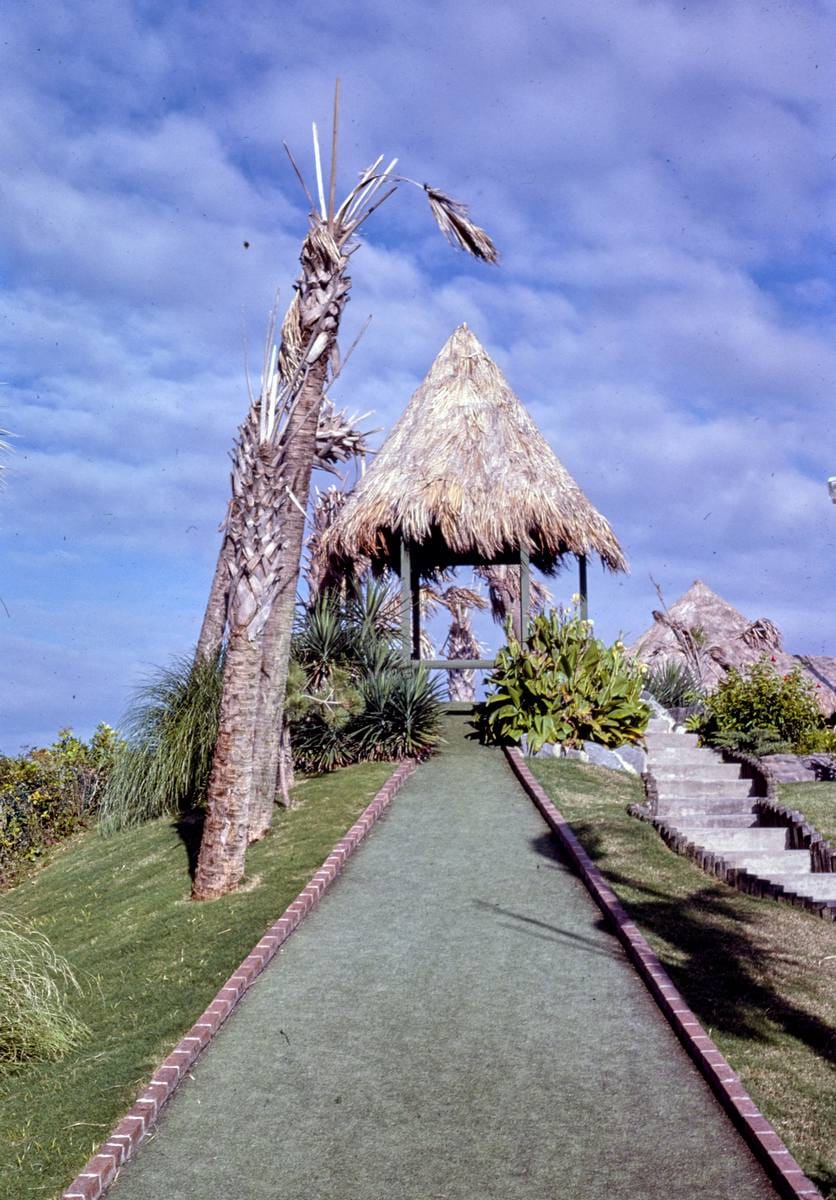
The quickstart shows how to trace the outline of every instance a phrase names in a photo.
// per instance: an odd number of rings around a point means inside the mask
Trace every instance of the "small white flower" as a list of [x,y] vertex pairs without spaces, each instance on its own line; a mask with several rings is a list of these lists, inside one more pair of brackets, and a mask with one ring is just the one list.
[[571,597],[571,603],[574,605],[579,605],[581,602],[581,597],[579,593],[574,593]]

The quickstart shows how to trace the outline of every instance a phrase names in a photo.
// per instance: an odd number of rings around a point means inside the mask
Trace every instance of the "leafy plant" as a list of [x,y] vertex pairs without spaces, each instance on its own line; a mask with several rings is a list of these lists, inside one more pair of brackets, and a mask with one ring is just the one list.
[[619,640],[609,647],[593,636],[591,622],[582,620],[577,609],[554,611],[534,617],[524,646],[509,633],[509,643],[500,650],[488,686],[493,689],[480,708],[480,729],[485,740],[500,743],[517,742],[525,735],[532,750],[536,752],[549,741],[577,747],[587,739],[609,747],[640,740],[650,715],[648,706],[640,698],[645,674],[640,666],[624,656],[624,646]]
[[289,678],[287,709],[290,720],[294,764],[303,771],[317,773],[359,761],[426,755],[438,742],[440,721],[439,689],[426,675],[404,665],[399,642],[398,598],[385,586],[370,581],[346,596],[333,592],[320,595],[313,606],[302,614],[295,633],[293,651],[296,665]]
[[646,675],[645,687],[658,702],[667,708],[685,707],[701,702],[703,696],[694,675],[685,663],[669,658],[660,666],[651,669]]
[[56,741],[49,747],[31,750],[18,757],[0,757],[0,883],[7,884],[15,878],[23,864],[34,860],[45,848],[66,837],[82,826],[97,808],[121,744],[120,739],[109,725],[101,724],[88,744],[75,737],[69,729],[61,730]]
[[137,691],[123,723],[129,739],[117,757],[101,806],[99,829],[107,834],[165,814],[174,814],[204,801],[217,733],[223,673],[223,653],[212,659],[176,658],[170,666],[158,670]]
[[715,689],[706,699],[704,717],[694,725],[704,741],[713,745],[747,751],[758,755],[791,751],[824,728],[824,719],[817,703],[813,686],[798,667],[785,675],[778,672],[768,657],[764,656],[751,666],[743,669],[731,668]]
[[384,670],[369,676],[362,685],[363,709],[350,723],[350,733],[362,758],[370,760],[410,757],[425,758],[440,742],[441,685],[432,679],[423,668],[416,670],[409,665]]
[[87,1031],[85,1027],[73,1014],[67,1005],[66,992],[80,990],[68,963],[55,952],[44,935],[30,930],[8,914],[0,914],[0,1071],[31,1060],[56,1060],[78,1045]]

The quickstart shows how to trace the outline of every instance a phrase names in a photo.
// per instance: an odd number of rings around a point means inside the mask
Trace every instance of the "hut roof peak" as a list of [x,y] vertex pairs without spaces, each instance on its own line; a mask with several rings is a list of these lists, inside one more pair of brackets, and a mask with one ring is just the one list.
[[392,558],[397,538],[445,548],[454,559],[472,555],[489,560],[525,547],[539,566],[549,571],[562,555],[598,553],[609,569],[626,570],[624,555],[607,520],[597,512],[550,448],[497,365],[464,322],[452,332],[368,470],[344,506],[322,548],[337,559]]

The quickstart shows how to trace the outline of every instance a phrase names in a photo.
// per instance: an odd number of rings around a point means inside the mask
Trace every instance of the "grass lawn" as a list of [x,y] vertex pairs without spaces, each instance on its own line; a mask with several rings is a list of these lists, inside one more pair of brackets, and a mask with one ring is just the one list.
[[78,1051],[58,1064],[30,1066],[0,1078],[0,1200],[57,1197],[132,1102],[151,1074],[271,922],[276,920],[395,768],[390,764],[364,764],[300,783],[296,791],[301,806],[289,813],[277,811],[272,834],[248,851],[246,886],[230,897],[200,905],[189,902],[188,848],[169,818],[105,839],[90,831],[59,848],[37,872],[0,898],[3,908],[43,932],[70,963],[85,988],[77,1008],[92,1034]]
[[669,850],[650,825],[627,815],[625,806],[642,796],[638,780],[586,764],[531,759],[529,765],[567,819],[655,950],[685,998],[809,1176],[827,1196],[836,1197],[836,967],[836,924],[789,906],[744,896]]
[[778,802],[801,812],[832,846],[836,847],[836,782],[810,782],[779,785]]

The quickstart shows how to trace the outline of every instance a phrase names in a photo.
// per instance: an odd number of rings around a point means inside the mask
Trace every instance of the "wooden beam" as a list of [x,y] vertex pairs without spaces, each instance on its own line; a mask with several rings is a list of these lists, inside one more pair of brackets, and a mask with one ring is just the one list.
[[587,560],[586,555],[578,555],[579,581],[579,593],[581,598],[580,607],[580,615],[583,620],[588,620],[588,596],[587,573]]
[[444,659],[429,659],[417,661],[412,659],[412,665],[417,668],[421,667],[434,670],[459,670],[480,669],[484,670],[491,669],[495,666],[495,660],[481,659],[458,659],[454,660]]
[[421,654],[421,620],[420,597],[420,571],[418,565],[412,560],[410,572],[411,616],[411,658],[420,660]]
[[519,555],[520,569],[520,640],[524,644],[527,637],[529,625],[530,593],[530,562],[528,549],[521,546]]
[[403,656],[407,661],[411,659],[412,608],[410,547],[405,539],[401,537],[400,546],[401,605],[401,624]]

